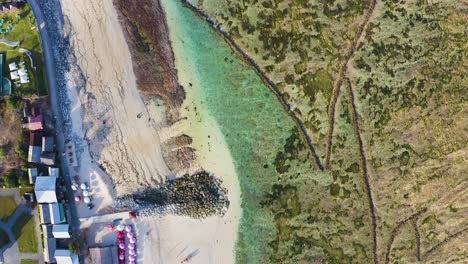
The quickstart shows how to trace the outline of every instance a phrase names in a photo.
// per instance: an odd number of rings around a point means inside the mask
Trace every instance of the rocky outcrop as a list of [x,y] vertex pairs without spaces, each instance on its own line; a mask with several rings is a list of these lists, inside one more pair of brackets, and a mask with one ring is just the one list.
[[179,110],[185,97],[184,89],[177,83],[177,74],[174,63],[174,58],[169,39],[167,26],[165,20],[165,16],[158,0],[142,0],[138,1],[124,0],[113,0],[115,6],[129,47],[131,52],[133,67],[137,80],[138,89],[147,95],[155,96],[163,100],[167,108],[166,114],[168,123],[171,124],[175,122],[179,119]]
[[215,215],[222,215],[227,210],[229,203],[227,196],[227,190],[222,186],[222,182],[218,179],[210,175],[208,172],[203,171],[190,175],[187,174],[174,180],[168,181],[157,188],[148,188],[139,193],[124,196],[117,199],[113,205],[117,208],[125,208],[138,211],[143,216],[159,216],[167,214],[173,214],[193,217],[194,218],[203,218]]

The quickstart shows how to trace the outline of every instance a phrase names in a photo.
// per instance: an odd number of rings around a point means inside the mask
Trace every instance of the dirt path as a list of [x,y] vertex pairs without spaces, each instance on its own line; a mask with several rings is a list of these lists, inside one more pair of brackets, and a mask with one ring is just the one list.
[[331,157],[331,153],[333,141],[334,126],[335,120],[335,114],[336,104],[340,94],[341,85],[346,77],[348,69],[348,65],[350,60],[354,54],[358,44],[361,40],[364,35],[363,33],[365,30],[371,17],[374,12],[377,0],[370,0],[370,6],[363,22],[359,28],[355,38],[352,43],[338,74],[338,78],[334,85],[331,100],[329,106],[329,128],[327,138],[327,143],[325,156],[324,167],[327,169],[329,169]]
[[441,242],[431,248],[425,253],[423,255],[420,259],[425,260],[438,249],[446,244],[452,240],[460,236],[466,232],[467,230],[468,232],[468,227],[465,227],[465,228],[449,236]]
[[354,93],[351,82],[348,77],[347,79],[350,96],[352,109],[352,113],[355,132],[359,147],[359,151],[360,157],[362,164],[362,170],[366,188],[372,220],[372,225],[373,253],[374,263],[379,263],[378,253],[377,232],[378,234],[377,219],[377,214],[373,197],[373,191],[371,186],[370,179],[368,173],[367,161],[364,148],[362,137],[360,132],[359,121],[359,116],[356,107],[355,102],[355,98]]
[[417,245],[417,258],[420,259],[420,241],[419,232],[417,228],[417,225],[415,224],[417,220],[423,213],[427,212],[427,208],[425,208],[415,213],[409,217],[399,222],[392,232],[390,240],[388,244],[387,249],[385,260],[385,263],[390,263],[390,255],[394,241],[396,237],[399,233],[402,227],[410,221],[412,222],[414,228],[416,233]]

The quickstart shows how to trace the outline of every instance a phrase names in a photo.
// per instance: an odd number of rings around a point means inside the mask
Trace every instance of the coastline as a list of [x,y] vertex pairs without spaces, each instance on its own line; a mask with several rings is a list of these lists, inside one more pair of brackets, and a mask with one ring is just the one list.
[[[145,263],[157,263],[158,258],[163,263],[176,263],[181,261],[189,255],[194,253],[191,263],[235,263],[235,244],[237,240],[239,223],[242,213],[240,205],[240,187],[232,156],[219,126],[204,105],[203,99],[199,95],[196,90],[185,87],[186,99],[181,108],[181,119],[170,128],[167,134],[171,134],[175,131],[188,135],[194,140],[192,144],[197,157],[188,173],[193,173],[201,168],[207,171],[222,180],[223,187],[227,188],[230,205],[224,216],[213,216],[206,219],[198,220],[185,217],[171,215],[162,217],[159,221],[154,221],[152,226],[155,230],[145,243],[145,251],[152,244],[159,244],[159,256],[154,259],[145,258]],[[190,79],[194,86],[201,87],[202,81],[191,79],[197,75],[196,69],[182,66],[191,59],[190,54],[185,54],[183,48],[177,46],[171,33],[175,25],[168,20],[169,33],[178,75],[179,83],[187,83]],[[167,7],[165,1],[160,2],[167,16]]]
[[[81,167],[100,164],[101,171],[110,176],[116,195],[132,193],[140,189],[162,181],[172,173],[165,163],[162,154],[158,131],[149,118],[148,110],[136,86],[136,80],[132,67],[130,52],[121,27],[114,25],[119,25],[117,14],[111,0],[100,2],[90,1],[78,4],[73,1],[62,1],[63,15],[67,19],[72,50],[76,57],[76,63],[85,77],[81,84],[73,88],[76,92],[69,92],[70,99],[77,104],[72,112],[73,122],[73,131],[84,138],[88,145],[91,157],[82,159],[85,163]],[[74,113],[79,111],[81,105],[82,114]],[[91,178],[90,172],[83,172]],[[84,152],[88,153],[84,145]]]

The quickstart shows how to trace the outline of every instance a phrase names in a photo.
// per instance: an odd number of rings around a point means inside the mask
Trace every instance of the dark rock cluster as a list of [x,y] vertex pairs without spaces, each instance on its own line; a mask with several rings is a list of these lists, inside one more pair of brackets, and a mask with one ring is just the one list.
[[117,208],[127,208],[133,210],[139,211],[140,215],[145,216],[163,215],[171,213],[172,214],[188,216],[195,218],[203,218],[218,214],[224,214],[229,205],[226,189],[222,187],[222,182],[218,179],[210,175],[208,172],[203,171],[192,175],[187,174],[181,177],[168,181],[156,188],[148,188],[140,192],[118,198],[113,205]]

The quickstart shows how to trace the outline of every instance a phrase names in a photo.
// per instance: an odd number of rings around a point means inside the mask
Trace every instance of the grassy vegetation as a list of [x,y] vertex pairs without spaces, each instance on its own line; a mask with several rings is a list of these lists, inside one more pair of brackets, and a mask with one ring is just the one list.
[[0,221],[4,222],[5,224],[8,220],[8,217],[13,214],[14,211],[16,210],[17,206],[16,202],[13,196],[0,196]]
[[21,264],[38,264],[39,262],[37,260],[29,259],[22,259],[21,262]]
[[34,218],[32,215],[26,214],[22,214],[17,220],[14,224],[13,229],[14,234],[17,239],[18,247],[20,252],[37,253],[37,243],[35,227]]
[[[466,162],[467,148],[466,134],[467,112],[466,76],[467,52],[466,15],[457,1],[378,1],[376,9],[356,50],[351,58],[347,74],[353,86],[361,131],[377,213],[378,257],[382,263],[391,240],[391,235],[398,223],[424,208],[432,208],[415,220],[415,227],[410,223],[403,226],[394,239],[390,259],[391,263],[416,263],[416,232],[421,236],[421,254],[444,242],[446,238],[462,229],[467,224],[461,208],[466,209],[465,176],[468,166]],[[217,21],[260,66],[283,92],[309,131],[318,155],[323,159],[329,120],[328,111],[331,89],[357,30],[363,20],[369,1],[267,0],[230,1],[226,0],[198,0],[193,2]],[[349,109],[350,102],[346,87],[342,87],[336,111],[330,169],[323,172],[303,169],[307,166],[301,160],[310,158],[303,150],[303,144],[293,130],[283,150],[279,151],[273,164],[280,177],[273,180],[274,188],[262,190],[269,194],[269,198],[262,201],[262,208],[244,206],[244,210],[269,210],[274,217],[276,237],[268,243],[270,263],[369,263],[372,255],[371,220],[356,137]],[[461,249],[458,242],[442,247],[430,259],[433,263],[462,262],[468,258],[466,251]],[[248,262],[249,256],[244,253],[250,245],[244,242],[238,245],[238,263]]]
[[3,229],[0,229],[0,248],[1,248],[10,242],[9,238],[8,237],[8,236]]
[[[34,18],[29,6],[25,3],[19,4],[22,8],[18,11],[9,13],[4,15],[0,15],[0,19],[4,19],[5,22],[2,28],[6,29],[9,20],[13,20],[13,27],[10,33],[0,34],[0,37],[12,41],[20,41],[19,47],[13,48],[3,44],[0,44],[0,52],[6,53],[6,62],[4,56],[4,62],[3,75],[9,78],[9,73],[8,64],[14,62],[19,63],[25,61],[30,81],[28,84],[23,84],[19,87],[16,87],[12,81],[12,92],[18,95],[26,96],[33,95],[47,95],[47,89],[45,75],[45,71],[43,65],[42,47],[40,41]],[[35,72],[33,69],[32,70],[29,58],[19,51],[19,48],[26,49],[32,52],[33,61],[36,68]],[[19,13],[20,19],[16,18]]]

